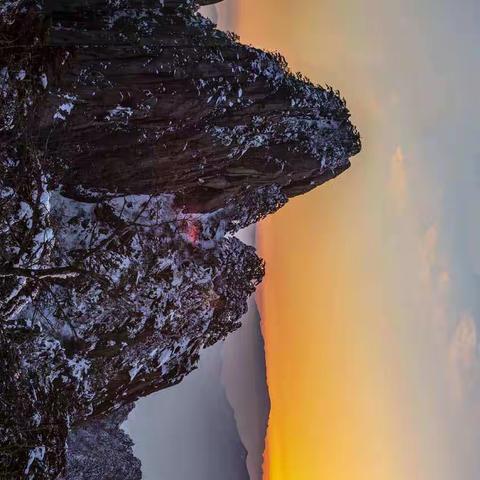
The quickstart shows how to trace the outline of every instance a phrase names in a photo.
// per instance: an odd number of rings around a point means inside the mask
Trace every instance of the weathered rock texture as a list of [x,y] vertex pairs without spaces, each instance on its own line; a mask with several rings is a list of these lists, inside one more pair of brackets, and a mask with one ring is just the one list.
[[69,164],[63,186],[70,195],[74,195],[79,184],[102,190],[136,193],[174,192],[193,211],[205,211],[222,207],[227,199],[243,196],[245,188],[255,188],[276,183],[287,197],[303,193],[342,172],[349,166],[349,157],[359,151],[359,138],[349,121],[349,113],[343,100],[330,89],[322,89],[289,72],[282,57],[239,44],[233,35],[220,32],[207,20],[198,16],[188,2],[178,12],[172,6],[185,2],[167,2],[171,7],[160,8],[161,2],[144,0],[133,2],[66,2],[48,1],[48,24],[42,49],[48,51],[51,61],[43,65],[48,82],[45,95],[35,115],[36,130],[43,143],[48,140],[49,152]]
[[[351,124],[344,100],[330,88],[324,89],[289,71],[283,57],[240,44],[235,36],[217,31],[212,23],[197,14],[197,5],[187,0],[4,0],[0,5],[0,337],[5,375],[0,380],[0,470],[6,478],[58,478],[65,470],[65,440],[71,427],[78,432],[69,440],[69,467],[74,470],[85,440],[94,441],[90,426],[80,434],[85,422],[99,422],[140,397],[177,383],[196,366],[200,350],[237,329],[248,299],[263,276],[263,264],[252,248],[227,235],[277,210],[292,196],[304,193],[343,172],[360,148],[359,134]],[[120,434],[110,432],[105,424],[99,443],[121,443],[128,459],[128,445]],[[90,479],[100,478],[101,469],[92,468]]]
[[94,479],[111,480],[138,480],[142,478],[140,461],[133,454],[133,443],[129,436],[121,429],[121,425],[127,418],[134,405],[130,405],[121,408],[107,417],[88,421],[80,427],[74,429],[70,434],[68,439],[67,474],[63,480],[90,480]]

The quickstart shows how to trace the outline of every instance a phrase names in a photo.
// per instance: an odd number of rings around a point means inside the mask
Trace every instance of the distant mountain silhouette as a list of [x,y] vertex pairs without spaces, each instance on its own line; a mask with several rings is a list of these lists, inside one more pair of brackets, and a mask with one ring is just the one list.
[[234,411],[240,437],[247,450],[247,464],[250,480],[263,480],[263,456],[270,409],[270,402],[267,383],[266,370],[265,347],[260,325],[260,317],[255,303],[250,301],[249,313],[244,320],[242,327],[227,340],[223,352],[223,365],[222,380],[225,385],[227,396]]
[[246,465],[247,452],[240,438],[232,409],[225,395],[225,391],[221,381],[222,357],[222,344],[217,344],[203,352],[197,369],[175,387],[152,395],[140,401],[128,422],[127,426],[136,444],[135,450],[145,462],[141,468],[146,478],[156,479],[181,480],[192,478],[199,480],[224,480],[226,475],[233,480],[250,480]]

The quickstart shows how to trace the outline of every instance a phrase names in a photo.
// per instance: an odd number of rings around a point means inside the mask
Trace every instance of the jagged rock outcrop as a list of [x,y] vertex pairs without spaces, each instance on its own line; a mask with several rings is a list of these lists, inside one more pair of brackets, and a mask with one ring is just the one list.
[[127,418],[129,413],[133,409],[133,405],[128,405],[103,418],[91,420],[80,427],[73,430],[68,437],[67,473],[63,480],[106,480],[110,479],[127,480],[141,480],[142,476],[140,461],[133,454],[133,443],[129,436],[121,429],[121,425]]
[[68,433],[68,397],[51,384],[48,377],[50,370],[49,362],[55,358],[55,349],[50,347],[48,339],[32,332],[19,329],[13,332],[6,333],[0,328],[0,478],[5,480],[28,479],[55,479],[64,470],[66,459],[65,443]]
[[[275,183],[287,197],[306,192],[348,168],[349,158],[359,151],[359,140],[344,102],[333,90],[318,87],[289,71],[282,57],[240,44],[233,35],[220,32],[207,20],[197,15],[189,2],[167,2],[168,5],[183,4],[180,14],[167,14],[172,9],[155,0],[138,0],[134,2],[81,1],[71,2],[50,1],[45,16],[51,26],[45,30],[41,53],[48,52],[51,60],[43,65],[39,76],[45,84],[45,93],[35,115],[36,129],[42,142],[48,141],[50,154],[69,164],[63,183],[66,191],[72,196],[78,195],[78,184],[102,190],[144,194],[162,192],[177,193],[177,201],[195,211],[208,211],[223,207],[226,201],[243,197],[246,188],[256,188]],[[68,142],[63,141],[68,130]]]
[[[252,249],[228,235],[278,209],[292,196],[304,193],[345,170],[360,147],[359,134],[351,124],[344,100],[330,88],[324,89],[289,71],[283,57],[240,44],[234,35],[221,32],[197,13],[197,4],[188,0],[6,0],[0,3],[0,333],[5,375],[0,381],[0,472],[15,478],[57,478],[65,469],[65,440],[70,429],[102,419],[140,397],[177,383],[196,366],[200,350],[238,328],[247,300],[263,276],[263,264]],[[69,445],[80,445],[81,433]],[[79,447],[71,447],[69,455],[77,455]]]

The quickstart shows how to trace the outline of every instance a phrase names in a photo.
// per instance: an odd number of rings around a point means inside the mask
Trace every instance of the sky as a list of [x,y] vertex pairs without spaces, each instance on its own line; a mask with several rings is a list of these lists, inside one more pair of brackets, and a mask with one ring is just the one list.
[[233,411],[228,401],[221,381],[222,359],[222,350],[219,346],[204,351],[202,362],[199,368],[190,374],[178,385],[148,396],[139,401],[127,421],[125,428],[134,440],[134,453],[142,462],[142,480],[184,480],[188,479],[209,480],[225,480],[225,471],[232,480],[250,480],[246,464],[246,452],[238,433]]
[[477,1],[415,0],[240,0],[225,0],[234,13],[234,28],[243,42],[283,53],[294,71],[301,71],[314,81],[336,87],[346,99],[363,140],[363,150],[346,173],[318,189],[296,199],[259,226],[259,248],[268,265],[261,291],[262,324],[266,343],[268,384],[272,403],[265,461],[264,480],[474,480],[480,470],[480,363],[478,354],[480,245],[478,214],[480,177],[479,77],[480,5]]

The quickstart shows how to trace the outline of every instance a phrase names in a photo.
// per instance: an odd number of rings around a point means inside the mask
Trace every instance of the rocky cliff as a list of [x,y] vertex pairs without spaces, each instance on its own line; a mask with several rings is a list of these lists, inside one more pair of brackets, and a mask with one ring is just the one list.
[[126,406],[118,409],[110,415],[103,418],[93,419],[86,422],[81,426],[73,429],[68,438],[68,450],[66,475],[63,480],[90,480],[99,479],[138,480],[142,478],[140,461],[133,454],[133,443],[129,436],[121,429],[121,425],[127,418],[133,406]]
[[[248,299],[263,276],[263,264],[252,249],[230,235],[281,207],[292,196],[304,193],[343,172],[360,148],[359,135],[350,122],[346,103],[332,88],[322,88],[289,71],[283,57],[240,44],[235,35],[223,33],[196,12],[199,2],[176,0],[17,0],[0,2],[0,336],[3,371],[0,380],[0,474],[5,478],[57,478],[65,473],[66,458],[65,441],[70,430],[101,421],[142,396],[177,383],[196,366],[200,350],[237,329]],[[83,438],[93,438],[91,433],[70,437],[70,466]]]

